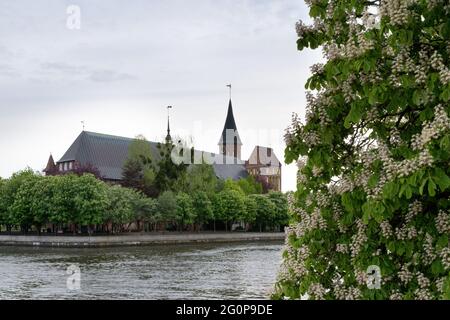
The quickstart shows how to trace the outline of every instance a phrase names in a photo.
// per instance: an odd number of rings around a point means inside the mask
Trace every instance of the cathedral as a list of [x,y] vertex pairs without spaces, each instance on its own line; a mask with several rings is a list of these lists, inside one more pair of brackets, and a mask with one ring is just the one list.
[[[243,144],[238,131],[233,112],[232,102],[230,98],[226,118],[223,130],[218,143],[219,153],[208,153],[213,159],[212,163],[216,176],[220,179],[230,179],[237,180],[251,175],[263,182],[273,191],[281,191],[281,173],[282,165],[270,147],[255,146],[248,160],[242,160],[241,148]],[[129,138],[85,131],[83,130],[59,161],[55,162],[51,154],[44,172],[46,175],[70,173],[81,167],[91,167],[98,171],[103,180],[118,183],[122,180],[122,168],[128,156],[129,147],[133,139]],[[159,159],[158,143],[149,141],[150,149],[155,160]],[[171,141],[169,121],[168,123],[166,141]],[[193,153],[201,153],[196,149]]]

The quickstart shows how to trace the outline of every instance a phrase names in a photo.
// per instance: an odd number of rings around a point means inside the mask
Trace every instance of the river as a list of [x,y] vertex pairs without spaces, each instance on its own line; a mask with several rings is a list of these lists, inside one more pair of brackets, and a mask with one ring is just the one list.
[[[267,299],[275,281],[278,268],[281,262],[282,244],[278,242],[252,242],[250,243],[236,243],[144,246],[139,247],[91,248],[82,249],[66,248],[0,247],[0,299]],[[66,273],[69,267],[81,272],[71,276]],[[69,283],[68,289],[67,278],[75,280]]]

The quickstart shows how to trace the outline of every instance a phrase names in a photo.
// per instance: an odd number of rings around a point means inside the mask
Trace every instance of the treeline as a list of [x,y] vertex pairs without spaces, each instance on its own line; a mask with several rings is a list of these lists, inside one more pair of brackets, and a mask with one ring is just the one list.
[[241,229],[258,231],[277,230],[288,224],[288,209],[285,195],[278,192],[259,194],[258,184],[251,178],[235,181],[223,181],[216,179],[211,173],[212,167],[205,165],[191,167],[170,189],[160,192],[157,197],[150,197],[138,189],[109,184],[98,179],[93,174],[45,176],[26,170],[13,174],[11,178],[0,180],[0,229],[10,231],[20,229],[24,234],[31,230],[53,232],[86,232],[90,233],[101,232],[114,233],[130,231],[160,231],[167,230],[190,231],[223,229],[228,230],[233,226],[239,225]]

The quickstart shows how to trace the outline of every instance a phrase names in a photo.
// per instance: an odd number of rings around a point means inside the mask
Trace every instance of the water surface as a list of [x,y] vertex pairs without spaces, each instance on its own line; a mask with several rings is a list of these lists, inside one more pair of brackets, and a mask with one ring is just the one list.
[[[96,248],[77,249],[71,248],[46,248],[0,247],[0,299],[266,299],[275,281],[277,270],[281,261],[282,244],[275,242],[261,243],[245,243],[176,245],[169,245],[134,247]],[[78,266],[81,272],[80,290],[68,290],[66,269],[73,264]]]

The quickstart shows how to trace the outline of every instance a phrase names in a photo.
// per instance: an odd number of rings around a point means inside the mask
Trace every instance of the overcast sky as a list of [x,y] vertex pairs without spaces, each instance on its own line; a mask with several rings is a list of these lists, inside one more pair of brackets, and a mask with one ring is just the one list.
[[[297,52],[296,46],[295,21],[307,18],[307,8],[301,0],[192,0],[186,1],[120,0],[36,0],[0,1],[0,151],[0,176],[5,177],[28,166],[36,170],[43,170],[51,152],[57,161],[82,130],[81,120],[86,121],[86,130],[130,137],[142,134],[150,140],[159,141],[165,136],[166,122],[166,105],[174,105],[171,114],[171,127],[175,135],[193,137],[196,148],[217,153],[217,145],[225,120],[228,102],[227,84],[231,82],[234,113],[243,144],[242,157],[247,158],[256,144],[273,147],[280,161],[284,158],[283,130],[288,126],[293,111],[303,114],[305,105],[304,84],[310,73],[309,66],[322,59],[320,52]],[[80,29],[68,29],[67,24],[69,5],[77,5],[81,10]],[[295,166],[283,167],[283,191],[295,189]]]

